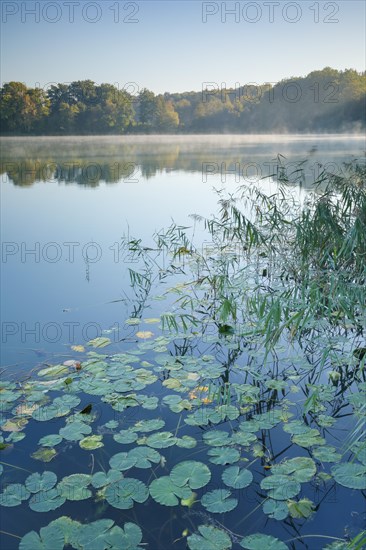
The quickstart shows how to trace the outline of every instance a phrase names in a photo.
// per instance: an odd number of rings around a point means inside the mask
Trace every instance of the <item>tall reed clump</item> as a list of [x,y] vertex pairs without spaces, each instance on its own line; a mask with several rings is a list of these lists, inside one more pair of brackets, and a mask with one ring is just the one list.
[[[316,182],[305,190],[301,191],[302,167],[288,175],[280,159],[276,176],[277,190],[271,194],[258,184],[247,184],[239,188],[238,195],[226,197],[222,191],[218,191],[219,213],[207,220],[195,214],[195,221],[204,223],[209,235],[209,244],[197,246],[188,237],[184,227],[173,225],[166,231],[155,235],[154,256],[141,246],[130,247],[142,261],[144,274],[156,271],[156,279],[160,281],[171,275],[179,276],[181,283],[175,290],[177,296],[172,313],[164,317],[168,328],[177,329],[176,319],[215,324],[221,333],[232,332],[247,338],[261,339],[268,354],[282,338],[300,342],[322,338],[323,362],[334,345],[334,337],[347,338],[350,342],[342,347],[349,357],[353,352],[364,362],[364,333],[366,320],[366,166],[355,163],[345,164],[338,175],[323,171]],[[156,250],[163,254],[164,264],[160,266]],[[131,270],[132,283],[138,279]]]

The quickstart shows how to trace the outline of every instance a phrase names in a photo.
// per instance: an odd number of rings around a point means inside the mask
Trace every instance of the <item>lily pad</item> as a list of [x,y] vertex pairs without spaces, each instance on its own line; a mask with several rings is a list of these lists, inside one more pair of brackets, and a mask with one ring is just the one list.
[[85,436],[91,433],[93,429],[89,425],[85,423],[80,421],[75,420],[69,423],[64,427],[59,430],[59,434],[65,439],[69,441],[79,441],[85,438]]
[[38,443],[44,447],[53,447],[58,444],[62,441],[62,437],[58,434],[51,434],[45,436],[40,439]]
[[94,339],[93,339],[88,342],[88,345],[93,347],[96,348],[102,348],[108,346],[110,343],[111,345],[111,340],[109,338],[105,337],[98,337]]
[[69,368],[63,365],[55,365],[40,370],[37,374],[41,377],[53,378],[57,378],[62,376],[68,373],[69,372]]
[[19,546],[19,550],[63,550],[65,542],[65,537],[60,527],[51,523],[48,526],[41,528],[39,536],[35,531],[28,532],[21,540]]
[[203,439],[206,444],[207,445],[216,447],[221,447],[226,445],[230,445],[231,441],[231,437],[229,433],[221,430],[212,430],[203,434]]
[[313,513],[315,508],[315,504],[307,498],[304,498],[298,501],[290,500],[287,503],[287,504],[290,515],[294,518],[309,518]]
[[117,482],[108,485],[105,492],[105,497],[108,503],[112,506],[119,509],[128,509],[133,508],[134,502],[143,503],[148,499],[149,492],[146,486],[142,481],[132,478],[125,478]]
[[272,474],[274,475],[278,474],[283,475],[291,475],[291,477],[301,483],[310,481],[314,477],[316,473],[316,467],[315,463],[311,458],[305,457],[296,457],[275,465],[272,468]]
[[91,483],[94,487],[98,489],[107,485],[115,482],[120,480],[124,477],[121,471],[112,469],[110,469],[107,473],[100,471],[93,474],[91,479]]
[[30,475],[25,481],[25,488],[32,493],[36,493],[40,491],[46,491],[52,488],[56,485],[57,481],[57,477],[55,473],[50,471],[45,471],[41,474],[37,472]]
[[92,496],[91,491],[87,487],[91,481],[91,475],[83,474],[73,474],[63,478],[57,486],[59,490],[61,495],[65,497],[67,500],[76,501],[86,500]]
[[57,454],[56,450],[53,448],[47,448],[41,447],[30,456],[36,460],[39,460],[43,462],[50,462]]
[[176,443],[177,447],[190,449],[196,447],[197,443],[197,442],[193,437],[186,435],[185,435],[181,438],[177,438],[177,442]]
[[6,486],[4,490],[0,495],[0,505],[7,507],[14,507],[20,505],[22,501],[26,500],[30,497],[30,492],[24,485],[17,483],[13,484],[10,484]]
[[[130,522],[124,523],[123,529],[116,525],[110,530],[104,540],[110,545],[111,550],[114,548],[122,548],[125,550],[138,550],[138,548],[142,548],[140,544],[142,540],[142,532],[139,526]],[[94,544],[92,541],[92,545],[89,550],[94,550]]]
[[199,534],[194,534],[190,535],[187,539],[188,547],[192,550],[229,550],[232,548],[232,544],[231,540],[229,536],[226,532],[222,530],[209,525],[202,525],[198,527]]
[[94,450],[104,446],[104,445],[102,441],[102,435],[93,435],[80,440],[79,443],[80,447],[86,450]]
[[313,446],[320,445],[325,445],[325,439],[321,437],[319,431],[315,429],[307,428],[309,429],[305,432],[297,435],[293,435],[292,440],[293,442],[302,447],[308,448]]
[[174,484],[170,476],[163,476],[159,478],[152,481],[149,487],[150,494],[153,499],[160,504],[167,506],[175,506],[179,504],[179,499],[188,499],[192,494],[191,490],[186,486],[180,487]]
[[231,492],[225,489],[217,489],[207,493],[203,496],[201,500],[201,504],[210,512],[216,513],[220,513],[227,512],[233,510],[237,505],[239,501],[235,498],[231,498]]
[[152,419],[150,420],[142,420],[135,423],[132,429],[137,432],[149,432],[153,431],[158,430],[165,426],[165,421],[161,419]]
[[284,519],[288,516],[289,512],[288,507],[286,502],[272,499],[267,499],[263,504],[262,509],[263,507],[263,512],[271,518],[280,521]]
[[138,438],[138,434],[131,428],[126,430],[122,430],[118,433],[113,435],[113,439],[117,442],[121,444],[129,444],[135,442]]
[[226,469],[225,469],[222,475],[222,479],[225,484],[226,485],[235,489],[241,489],[246,487],[250,485],[253,479],[253,474],[249,470],[245,469],[241,469],[237,466],[232,466]]
[[260,484],[261,488],[267,491],[269,497],[276,500],[287,500],[297,495],[301,491],[301,486],[299,482],[294,479],[291,479],[289,476],[277,474],[279,475],[271,475],[263,479]]
[[361,464],[348,462],[349,463],[338,464],[332,467],[331,472],[333,476],[337,483],[348,488],[355,489],[366,490],[366,466]]
[[65,503],[66,499],[60,492],[59,487],[46,490],[42,490],[38,492],[32,496],[29,502],[29,507],[34,511],[43,513],[57,509]]
[[334,462],[334,463],[338,462],[342,459],[342,455],[341,454],[336,452],[336,448],[335,448],[331,446],[318,446],[320,447],[315,447],[312,449],[312,453],[313,457],[322,462]]
[[244,537],[240,543],[243,548],[247,550],[264,550],[262,549],[271,550],[286,550],[288,549],[287,545],[278,539],[274,537],[268,535],[260,534],[254,534],[249,536]]
[[195,461],[184,461],[174,466],[170,474],[170,478],[174,484],[180,487],[187,485],[192,489],[197,489],[207,485],[211,478],[211,473],[208,467],[201,462]]
[[232,464],[236,462],[240,459],[240,453],[237,449],[229,447],[222,447],[220,448],[214,448],[209,450],[208,455],[212,458],[208,459],[215,464],[225,465],[226,464]]
[[68,414],[72,408],[76,407],[80,402],[80,397],[73,395],[64,395],[64,396],[55,398],[53,402],[49,405],[44,406],[38,408],[32,412],[32,416],[35,420],[40,421],[48,421],[54,418],[58,418],[64,416]]
[[177,438],[170,432],[163,431],[163,432],[156,433],[151,435],[146,438],[146,445],[158,449],[167,448],[176,444]]

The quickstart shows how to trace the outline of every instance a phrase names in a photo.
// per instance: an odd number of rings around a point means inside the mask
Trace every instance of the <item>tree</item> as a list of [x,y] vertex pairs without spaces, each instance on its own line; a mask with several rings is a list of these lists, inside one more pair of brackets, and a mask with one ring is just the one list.
[[3,133],[11,132],[16,133],[26,133],[37,132],[40,128],[45,118],[49,113],[49,102],[43,90],[39,89],[28,89],[23,83],[17,82],[9,82],[3,86],[0,93],[1,129]]

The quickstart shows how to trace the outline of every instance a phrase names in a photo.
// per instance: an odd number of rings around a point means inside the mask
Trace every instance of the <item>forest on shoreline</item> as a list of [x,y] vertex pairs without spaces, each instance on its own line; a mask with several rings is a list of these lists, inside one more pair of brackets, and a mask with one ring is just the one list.
[[312,72],[305,77],[291,77],[275,84],[267,83],[260,85],[252,83],[243,85],[237,83],[234,88],[227,88],[222,84],[204,82],[200,92],[167,93],[156,95],[148,89],[143,89],[136,93],[130,93],[128,84],[122,89],[110,84],[97,84],[90,80],[75,81],[68,84],[51,85],[45,90],[41,88],[29,88],[21,82],[6,82],[0,90],[0,133],[5,136],[32,135],[92,135],[220,133],[255,133],[360,132],[366,128],[366,72],[360,73],[353,69],[340,71],[327,67],[322,70]]

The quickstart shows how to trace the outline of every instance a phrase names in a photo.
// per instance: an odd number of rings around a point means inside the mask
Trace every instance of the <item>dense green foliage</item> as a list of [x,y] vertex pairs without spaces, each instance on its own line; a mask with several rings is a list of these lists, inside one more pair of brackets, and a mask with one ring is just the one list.
[[1,122],[1,133],[5,135],[64,135],[150,133],[209,133],[218,132],[247,133],[323,131],[332,132],[361,130],[365,125],[365,93],[366,75],[351,69],[339,71],[328,67],[320,71],[315,71],[304,77],[295,77],[281,81],[274,85],[267,83],[263,85],[238,85],[234,88],[226,88],[214,83],[203,83],[201,91],[156,95],[145,88],[136,96],[109,84],[97,85],[90,80],[72,82],[68,85],[64,84],[53,85],[46,91],[40,88],[31,89],[19,82],[11,82],[4,84],[0,92]]

